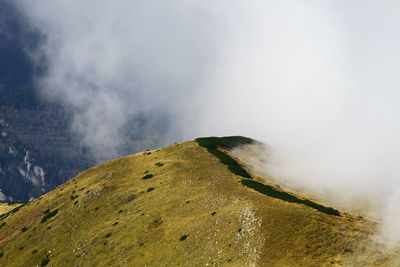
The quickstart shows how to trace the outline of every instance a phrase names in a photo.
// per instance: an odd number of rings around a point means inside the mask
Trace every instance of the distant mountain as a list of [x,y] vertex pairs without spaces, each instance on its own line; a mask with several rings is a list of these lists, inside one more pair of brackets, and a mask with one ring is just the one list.
[[62,107],[56,104],[48,103],[39,98],[32,87],[34,75],[39,75],[45,66],[34,66],[28,51],[39,45],[41,38],[40,34],[28,26],[23,16],[21,16],[13,1],[0,0],[0,116],[0,201],[28,200],[38,196],[64,182],[86,168],[93,166],[94,162],[88,152],[82,148],[68,129],[71,117]]
[[61,106],[43,101],[38,97],[33,89],[14,87],[9,87],[0,84],[0,201],[28,200],[38,196],[50,190],[74,176],[81,171],[95,164],[89,153],[81,147],[69,129],[71,117]]
[[277,181],[273,182],[259,175],[232,154],[231,149],[237,146],[253,147],[258,144],[248,138],[232,137],[228,138],[203,138],[188,142],[172,145],[162,149],[146,151],[104,163],[86,171],[50,192],[26,204],[0,215],[0,266],[7,266],[236,266],[397,266],[399,258],[398,248],[390,251],[372,239],[377,231],[376,223],[355,214],[345,213],[282,189]]

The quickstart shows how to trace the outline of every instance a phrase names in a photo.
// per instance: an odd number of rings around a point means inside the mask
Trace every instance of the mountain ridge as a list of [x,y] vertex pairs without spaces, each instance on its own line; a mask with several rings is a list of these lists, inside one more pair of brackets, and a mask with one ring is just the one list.
[[[395,261],[397,253],[384,251],[380,244],[370,241],[377,230],[377,224],[352,214],[342,213],[338,216],[327,214],[311,207],[262,194],[242,184],[243,178],[262,183],[259,177],[246,178],[233,172],[219,158],[195,141],[189,141],[164,148],[139,153],[110,161],[84,171],[66,183],[30,202],[0,221],[5,223],[0,230],[1,264],[5,266],[94,266],[204,266],[208,265],[227,266],[384,266]],[[229,150],[225,147],[222,152],[236,161],[239,166],[252,174]]]

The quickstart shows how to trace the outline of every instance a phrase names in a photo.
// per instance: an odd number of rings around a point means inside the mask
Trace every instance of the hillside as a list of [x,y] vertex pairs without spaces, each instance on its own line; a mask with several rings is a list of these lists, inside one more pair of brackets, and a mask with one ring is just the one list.
[[241,138],[231,139],[205,138],[173,145],[158,150],[146,151],[107,162],[85,171],[66,183],[21,207],[0,216],[0,266],[253,266],[392,266],[396,260],[396,253],[385,251],[382,245],[373,241],[373,235],[376,231],[376,223],[355,215],[348,214],[290,193],[281,191],[253,173],[234,158],[229,151],[236,145],[253,145],[250,139]]

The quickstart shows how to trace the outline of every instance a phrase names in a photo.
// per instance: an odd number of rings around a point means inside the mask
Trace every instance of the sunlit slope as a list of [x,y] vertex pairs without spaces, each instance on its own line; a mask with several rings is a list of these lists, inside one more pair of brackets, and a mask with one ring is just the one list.
[[6,213],[10,212],[15,209],[24,204],[22,203],[12,203],[0,202],[0,221],[2,216],[5,216]]
[[[0,230],[0,266],[196,266],[284,266],[391,265],[391,256],[380,251],[377,244],[370,242],[371,234],[376,229],[373,224],[360,218],[346,214],[331,215],[305,203],[301,196],[292,196],[304,202],[290,202],[282,198],[267,195],[246,186],[242,181],[256,181],[250,177],[245,177],[235,174],[214,154],[193,140],[161,149],[136,154],[108,162],[87,170],[65,184],[22,207],[18,211],[10,213],[0,221],[3,225]],[[217,150],[229,153],[226,149],[216,146]]]

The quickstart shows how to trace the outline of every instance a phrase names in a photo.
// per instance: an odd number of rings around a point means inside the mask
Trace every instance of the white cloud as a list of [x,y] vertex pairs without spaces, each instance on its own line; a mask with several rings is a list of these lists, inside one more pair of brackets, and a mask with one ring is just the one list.
[[[400,36],[396,28],[400,19],[395,12],[400,4],[390,0],[384,4],[372,1],[185,1],[102,1],[18,0],[19,5],[35,26],[48,37],[40,52],[48,59],[48,73],[39,80],[40,87],[53,97],[72,109],[76,114],[74,127],[98,156],[114,150],[123,140],[120,129],[138,113],[145,114],[151,122],[146,132],[158,132],[154,139],[165,137],[161,141],[191,138],[201,135],[246,135],[264,141],[273,147],[277,161],[268,170],[282,179],[300,182],[321,192],[328,189],[346,199],[373,196],[372,201],[383,199],[379,204],[392,201],[386,195],[399,193],[399,165],[397,161],[400,156],[399,130],[400,98],[398,73]],[[167,131],[162,134],[155,124],[164,119],[168,119]]]

